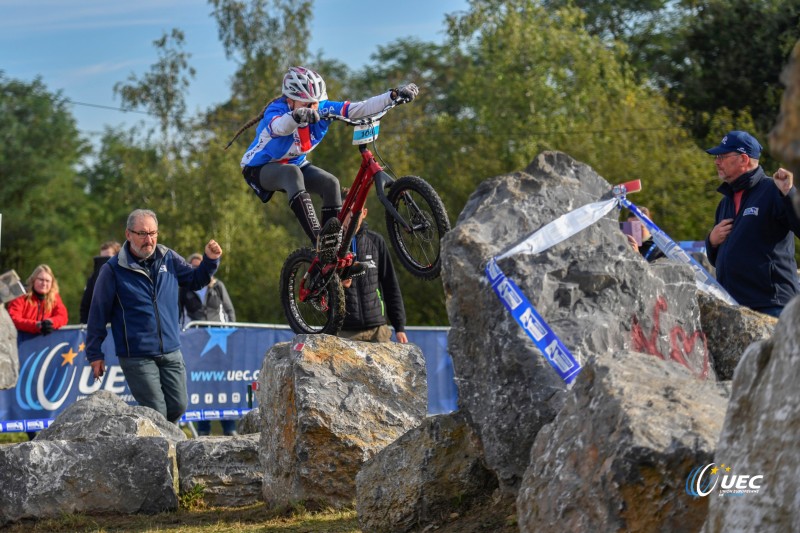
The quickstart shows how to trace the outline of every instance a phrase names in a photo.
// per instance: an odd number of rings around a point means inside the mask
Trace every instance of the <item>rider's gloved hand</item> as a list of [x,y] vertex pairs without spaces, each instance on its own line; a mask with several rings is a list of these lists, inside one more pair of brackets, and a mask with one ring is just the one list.
[[302,108],[297,108],[292,111],[292,116],[295,121],[299,124],[305,123],[312,124],[319,122],[320,118],[317,110],[310,108],[304,107],[300,107]]
[[401,86],[393,90],[394,96],[393,100],[395,100],[399,97],[411,101],[418,95],[419,91],[418,87],[413,83]]

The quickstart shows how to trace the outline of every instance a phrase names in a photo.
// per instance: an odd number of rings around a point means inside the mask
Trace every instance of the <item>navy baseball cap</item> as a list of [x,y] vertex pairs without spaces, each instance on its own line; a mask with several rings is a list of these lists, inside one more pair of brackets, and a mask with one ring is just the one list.
[[754,159],[758,159],[763,148],[756,139],[750,134],[744,131],[735,130],[727,133],[723,138],[720,145],[706,150],[706,152],[712,155],[716,155],[733,152],[745,154]]

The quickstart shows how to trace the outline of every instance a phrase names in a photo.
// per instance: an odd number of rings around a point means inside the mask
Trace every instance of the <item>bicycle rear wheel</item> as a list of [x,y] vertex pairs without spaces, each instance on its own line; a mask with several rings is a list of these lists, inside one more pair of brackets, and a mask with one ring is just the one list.
[[280,282],[280,296],[284,313],[291,328],[295,333],[336,335],[341,328],[344,319],[345,309],[344,290],[336,273],[331,274],[331,278],[324,287],[314,296],[301,301],[300,296],[300,291],[308,280],[307,274],[316,253],[310,248],[301,248],[291,253],[285,262],[281,271]]
[[405,176],[392,183],[387,198],[411,229],[407,230],[387,210],[386,215],[386,224],[391,243],[404,267],[414,276],[426,280],[433,280],[441,274],[441,238],[451,228],[444,205],[435,190],[424,180],[415,176]]

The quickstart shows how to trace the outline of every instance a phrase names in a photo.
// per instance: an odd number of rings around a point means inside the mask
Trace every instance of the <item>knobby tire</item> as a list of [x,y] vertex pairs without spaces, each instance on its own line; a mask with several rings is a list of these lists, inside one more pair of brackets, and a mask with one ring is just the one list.
[[[436,279],[441,273],[441,238],[451,229],[445,207],[435,190],[424,180],[416,176],[405,176],[392,183],[387,197],[390,202],[401,215],[405,221],[418,228],[408,233],[394,218],[388,211],[386,215],[386,225],[391,243],[403,266],[414,276],[426,280]],[[419,229],[422,225],[425,229]]]
[[303,302],[299,300],[299,291],[301,280],[308,270],[316,254],[311,248],[302,248],[290,253],[282,268],[280,279],[280,297],[285,316],[291,328],[295,333],[336,335],[342,327],[345,314],[345,302],[344,289],[338,276],[335,272],[323,292],[327,301],[327,311],[323,311],[317,308],[309,301]]

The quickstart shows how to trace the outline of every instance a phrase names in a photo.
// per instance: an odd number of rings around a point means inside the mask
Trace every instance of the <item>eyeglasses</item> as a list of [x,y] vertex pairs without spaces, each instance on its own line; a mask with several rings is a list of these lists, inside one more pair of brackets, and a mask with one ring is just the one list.
[[731,153],[727,154],[723,154],[715,155],[715,158],[714,156],[715,161],[720,161],[727,158],[731,157],[735,157],[744,154],[736,153]]
[[150,237],[155,238],[157,237],[159,232],[157,230],[152,232],[140,231],[129,230],[132,234],[136,235],[141,238]]

